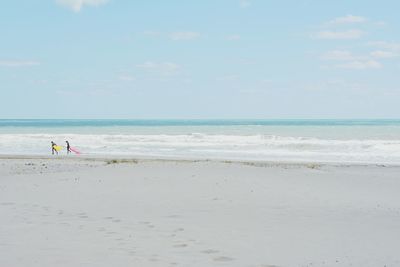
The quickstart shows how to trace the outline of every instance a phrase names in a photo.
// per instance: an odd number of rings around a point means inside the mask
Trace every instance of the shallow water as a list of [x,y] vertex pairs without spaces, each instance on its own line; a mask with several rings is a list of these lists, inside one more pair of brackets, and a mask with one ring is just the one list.
[[116,155],[170,157],[215,158],[219,159],[305,161],[349,162],[382,163],[400,163],[400,120],[0,120],[0,154],[23,154],[42,155],[49,154],[50,140],[64,146],[66,139],[86,155]]

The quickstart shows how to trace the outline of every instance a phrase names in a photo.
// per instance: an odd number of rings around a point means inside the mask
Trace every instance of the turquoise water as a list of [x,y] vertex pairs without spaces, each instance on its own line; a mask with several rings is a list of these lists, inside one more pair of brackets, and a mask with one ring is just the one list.
[[21,119],[17,120],[13,119],[0,119],[0,127],[83,127],[100,127],[123,126],[247,126],[251,125],[262,126],[363,126],[400,126],[400,120],[334,120],[309,120],[305,119],[289,120],[291,119],[283,120],[129,120],[107,119],[78,120],[68,119],[50,119],[46,120],[42,119],[38,120],[32,119]]
[[400,120],[8,120],[0,119],[0,133],[59,133],[92,134],[100,133],[109,134],[190,134],[195,133],[241,135],[263,134],[281,136],[325,138],[336,139],[391,139],[400,137]]
[[0,154],[34,154],[44,155],[49,153],[49,142],[53,141],[62,145],[67,140],[87,155],[119,155],[160,157],[209,158],[251,160],[284,160],[354,162],[381,162],[400,163],[400,120],[6,120],[2,119],[0,123]]

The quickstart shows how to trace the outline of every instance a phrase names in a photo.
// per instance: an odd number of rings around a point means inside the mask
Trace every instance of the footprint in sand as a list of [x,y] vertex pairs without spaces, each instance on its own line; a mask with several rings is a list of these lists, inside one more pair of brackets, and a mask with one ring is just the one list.
[[154,228],[156,227],[152,224],[151,223],[151,222],[146,221],[142,221],[138,223],[141,224],[142,224],[149,228]]
[[154,262],[158,262],[159,261],[158,256],[157,254],[153,254],[153,256],[152,254],[150,259],[149,257],[149,261]]
[[85,213],[79,213],[76,215],[80,218],[88,218],[87,214]]
[[176,244],[178,245],[174,245],[173,247],[178,248],[183,248],[189,246],[186,244]]
[[200,252],[203,252],[201,253],[209,254],[213,254],[220,253],[218,252],[220,251],[211,249],[207,249]]
[[170,218],[172,218],[173,219],[182,217],[178,215],[170,215],[165,217]]
[[114,235],[118,233],[110,231],[105,234],[112,235]]
[[226,262],[233,261],[234,259],[230,257],[222,256],[217,257],[213,258],[214,261],[221,262]]
[[4,206],[8,206],[15,205],[15,203],[13,202],[4,202],[0,203],[0,205]]

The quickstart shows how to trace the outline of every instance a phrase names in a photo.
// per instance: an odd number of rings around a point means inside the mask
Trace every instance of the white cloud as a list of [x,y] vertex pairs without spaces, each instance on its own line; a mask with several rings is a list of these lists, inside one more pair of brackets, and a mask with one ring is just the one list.
[[196,32],[186,31],[188,32],[173,32],[169,34],[169,38],[175,41],[186,40],[192,40],[196,39],[200,37],[200,33]]
[[346,15],[348,16],[340,17],[336,18],[329,22],[332,24],[343,24],[358,23],[362,23],[367,21],[367,18],[360,16]]
[[24,67],[35,66],[40,65],[40,62],[36,61],[30,61],[12,60],[0,60],[0,66],[9,67]]
[[223,76],[216,78],[217,81],[228,82],[233,82],[238,80],[239,78],[239,76],[237,75],[225,75],[227,76]]
[[240,0],[239,4],[241,8],[246,8],[250,6],[251,4],[252,3],[248,0]]
[[137,65],[135,66],[137,67],[144,70],[160,74],[165,76],[177,74],[181,68],[178,64],[173,63],[169,62],[163,62],[159,63],[150,61],[145,62],[145,63]]
[[353,55],[350,51],[344,50],[333,50],[327,52],[319,58],[326,61],[338,61],[342,63],[331,66],[327,65],[326,64],[325,68],[332,68],[353,69],[357,69],[361,70],[366,69],[378,69],[384,67],[381,63],[376,60],[379,59],[383,59],[392,58],[398,55],[392,52],[377,50],[364,55],[357,56]]
[[123,75],[119,75],[118,79],[122,81],[126,81],[128,82],[136,80],[135,77],[134,77],[130,75],[121,74]]
[[80,90],[78,91],[69,89],[65,89],[55,90],[56,94],[63,96],[70,97],[96,97],[103,96],[101,97],[115,95],[115,92],[114,92],[108,88],[94,88],[92,89],[84,90]]
[[382,68],[382,64],[380,62],[373,60],[368,60],[362,61],[358,60],[360,61],[350,61],[342,64],[336,65],[337,68],[350,69],[362,70],[367,69],[378,69]]
[[400,43],[391,42],[381,41],[377,41],[373,42],[369,42],[368,45],[370,46],[377,47],[382,49],[389,50],[393,52],[400,52]]
[[236,41],[241,39],[241,36],[237,34],[233,34],[235,35],[230,35],[226,37],[226,39],[232,41]]
[[354,57],[350,51],[342,50],[333,50],[327,52],[321,56],[321,59],[326,60],[347,61],[355,59],[354,58]]
[[373,51],[369,54],[373,57],[376,58],[393,58],[397,56],[398,56],[398,55],[392,52],[388,51],[376,50],[377,51]]
[[318,39],[357,39],[361,38],[364,34],[364,32],[360,30],[352,29],[351,30],[341,31],[321,31],[315,34],[314,37],[316,37]]
[[56,90],[56,94],[63,96],[72,97],[72,96],[74,97],[81,96],[83,95],[79,92],[68,90]]
[[327,52],[321,56],[321,59],[327,61],[338,61],[341,63],[331,66],[328,65],[323,67],[329,68],[354,69],[358,70],[371,69],[379,69],[383,67],[382,64],[369,56],[357,56],[353,55],[350,51],[344,50],[333,50]]
[[383,21],[380,21],[373,23],[377,26],[385,26],[386,24],[387,23]]
[[165,33],[157,31],[145,31],[144,30],[143,35],[150,37],[157,38],[168,38],[175,41],[188,41],[196,39],[200,37],[201,35],[200,33],[191,31],[179,31],[167,33]]
[[71,9],[75,12],[79,12],[82,8],[84,6],[97,6],[102,5],[108,2],[108,0],[57,0],[57,3],[61,5]]
[[337,92],[345,90],[346,91],[350,91],[350,90],[355,92],[360,91],[365,91],[367,87],[365,84],[360,83],[356,83],[344,80],[329,80],[325,81],[315,82],[308,84],[303,85],[304,90],[311,91],[328,91],[332,92],[335,91]]
[[41,85],[48,84],[48,80],[44,79],[39,79],[31,81],[33,84],[37,84]]

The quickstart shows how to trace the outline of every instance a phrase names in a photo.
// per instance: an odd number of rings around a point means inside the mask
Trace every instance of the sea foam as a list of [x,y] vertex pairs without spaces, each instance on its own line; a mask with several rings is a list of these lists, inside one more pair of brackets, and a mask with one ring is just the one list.
[[189,158],[221,159],[254,160],[311,161],[341,162],[378,163],[400,163],[400,140],[396,139],[325,139],[312,137],[290,136],[282,136],[262,134],[245,135],[241,134],[219,134],[201,133],[179,134],[96,134],[54,133],[50,134],[40,133],[26,133],[20,134],[0,133],[0,154],[37,155],[43,155],[51,153],[50,140],[64,146],[66,140],[70,141],[71,145],[77,147],[85,155],[93,155],[106,156],[110,155],[131,156]]

